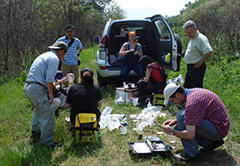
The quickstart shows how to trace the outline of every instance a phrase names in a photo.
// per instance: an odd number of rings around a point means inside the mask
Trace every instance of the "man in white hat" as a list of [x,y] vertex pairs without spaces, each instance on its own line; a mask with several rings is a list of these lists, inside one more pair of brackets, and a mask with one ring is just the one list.
[[184,149],[183,153],[175,154],[175,158],[186,161],[193,159],[196,159],[199,152],[198,149],[198,145],[202,146],[204,151],[210,151],[220,146],[224,143],[223,138],[228,134],[230,123],[228,112],[226,108],[219,97],[214,93],[208,90],[200,88],[185,89],[181,86],[174,83],[170,83],[165,87],[164,92],[165,101],[164,102],[165,105],[169,103],[169,101],[175,104],[185,104],[185,110],[180,110],[177,115],[176,120],[168,120],[163,123],[162,127],[163,131],[167,134],[174,135],[181,139]]
[[32,128],[32,132],[31,137],[34,141],[38,140],[41,135],[41,143],[48,146],[53,149],[57,147],[61,146],[61,144],[57,142],[53,141],[54,129],[54,113],[51,108],[51,104],[53,103],[53,87],[54,87],[53,83],[55,80],[55,75],[56,75],[59,63],[59,60],[62,60],[68,48],[64,42],[60,41],[59,42],[55,42],[52,46],[48,46],[51,50],[38,56],[34,61],[29,71],[24,88],[24,94],[27,99],[32,103],[33,107]]

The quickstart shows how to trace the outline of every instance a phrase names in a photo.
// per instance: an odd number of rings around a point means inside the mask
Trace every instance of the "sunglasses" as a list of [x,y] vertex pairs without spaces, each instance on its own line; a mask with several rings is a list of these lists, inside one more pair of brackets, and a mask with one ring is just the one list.
[[66,33],[73,33],[75,31],[66,31]]

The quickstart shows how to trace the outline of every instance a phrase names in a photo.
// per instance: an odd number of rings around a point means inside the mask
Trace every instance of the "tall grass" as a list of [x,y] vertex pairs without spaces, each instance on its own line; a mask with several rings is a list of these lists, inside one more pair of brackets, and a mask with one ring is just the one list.
[[[69,165],[73,166],[82,165],[162,165],[182,165],[187,163],[176,161],[169,157],[164,157],[159,155],[155,156],[147,156],[141,157],[137,156],[133,156],[128,153],[129,149],[127,142],[139,141],[136,133],[132,129],[136,127],[134,122],[128,121],[128,131],[126,135],[121,135],[119,130],[108,131],[108,129],[101,130],[101,145],[83,144],[74,144],[73,139],[68,130],[68,123],[64,120],[66,116],[69,116],[69,110],[61,110],[60,115],[55,121],[55,132],[54,139],[63,143],[63,147],[53,151],[39,144],[33,144],[30,138],[32,108],[30,103],[23,95],[23,82],[14,80],[10,80],[0,86],[0,152],[0,166],[36,166],[49,165],[53,166],[58,165]],[[240,158],[239,150],[240,146],[240,138],[238,129],[240,128],[239,119],[239,99],[240,95],[239,90],[239,84],[240,60],[238,59],[230,63],[226,61],[212,66],[209,65],[204,80],[204,87],[217,93],[219,97],[223,100],[229,112],[231,119],[231,128],[225,144],[214,153],[203,155],[203,161],[199,163],[189,164],[190,165],[235,165],[239,164]],[[108,86],[103,90],[104,96],[103,107],[108,106],[113,107],[113,113],[126,113],[128,118],[130,114],[136,114],[141,112],[141,110],[128,104],[120,105],[116,105],[114,101],[115,93],[114,87]],[[79,58],[81,62],[80,68],[89,67],[96,71],[95,55],[97,48],[83,50]],[[155,135],[157,131],[161,131],[161,125],[164,120],[175,117],[176,111],[171,107],[163,110],[168,116],[165,118],[159,118],[156,124],[150,127],[144,128],[144,136]],[[166,135],[158,135],[164,142],[174,147],[173,152],[182,148],[180,140],[173,144],[169,142],[169,137]],[[174,72],[168,71],[169,76],[168,79],[178,76],[181,73],[184,75],[186,67],[182,61],[181,66],[181,72]]]

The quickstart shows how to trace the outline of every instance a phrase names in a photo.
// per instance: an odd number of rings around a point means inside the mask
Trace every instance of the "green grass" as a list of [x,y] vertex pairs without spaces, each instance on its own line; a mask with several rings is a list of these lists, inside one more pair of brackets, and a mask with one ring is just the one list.
[[[138,141],[138,135],[132,130],[135,126],[135,123],[128,121],[129,127],[126,135],[121,135],[119,130],[115,130],[109,133],[108,129],[101,130],[102,140],[101,145],[93,145],[89,144],[81,145],[77,145],[73,143],[73,139],[68,130],[68,125],[63,118],[69,115],[69,110],[61,110],[60,115],[55,122],[55,132],[54,139],[63,143],[63,147],[51,152],[48,148],[38,145],[34,145],[29,137],[31,128],[32,107],[28,100],[23,95],[23,83],[20,81],[12,80],[0,85],[0,159],[0,166],[39,166],[48,165],[52,166],[63,165],[72,166],[85,165],[89,166],[94,165],[131,165],[198,165],[236,165],[240,164],[240,156],[239,152],[240,144],[240,134],[239,129],[240,127],[239,118],[240,98],[239,85],[240,59],[230,62],[224,61],[220,64],[215,64],[215,66],[208,66],[204,81],[204,87],[217,93],[225,104],[229,112],[231,120],[231,126],[230,131],[223,146],[219,148],[213,153],[201,155],[202,163],[191,163],[179,162],[169,157],[157,156],[146,156],[142,157],[134,156],[130,156],[129,151],[128,142]],[[115,92],[113,87],[109,86],[103,90],[104,98],[102,110],[107,106],[113,107],[113,113],[126,113],[127,115],[136,114],[142,112],[138,108],[127,104],[121,105],[116,105],[114,101]],[[144,128],[144,136],[155,135],[157,131],[161,131],[160,127],[163,121],[169,118],[174,118],[177,112],[175,107],[171,106],[170,108],[162,110],[169,115],[165,118],[159,118],[156,124],[150,127]],[[96,47],[84,50],[80,56],[81,64],[80,68],[89,67],[96,71],[95,57]],[[175,147],[173,152],[182,148],[180,140],[173,144],[169,143],[169,136],[165,135],[160,135],[160,137],[165,143]],[[169,72],[169,78],[177,77],[179,73]],[[182,61],[181,68],[181,72],[184,76],[186,69]]]

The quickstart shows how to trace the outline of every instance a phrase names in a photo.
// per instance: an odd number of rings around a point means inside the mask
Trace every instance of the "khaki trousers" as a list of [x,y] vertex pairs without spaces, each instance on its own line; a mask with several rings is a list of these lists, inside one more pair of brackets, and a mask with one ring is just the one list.
[[74,66],[67,65],[63,63],[62,62],[61,69],[62,71],[64,76],[65,76],[69,73],[73,73],[75,76],[74,83],[77,84],[78,83],[79,75],[78,65],[72,65]]

